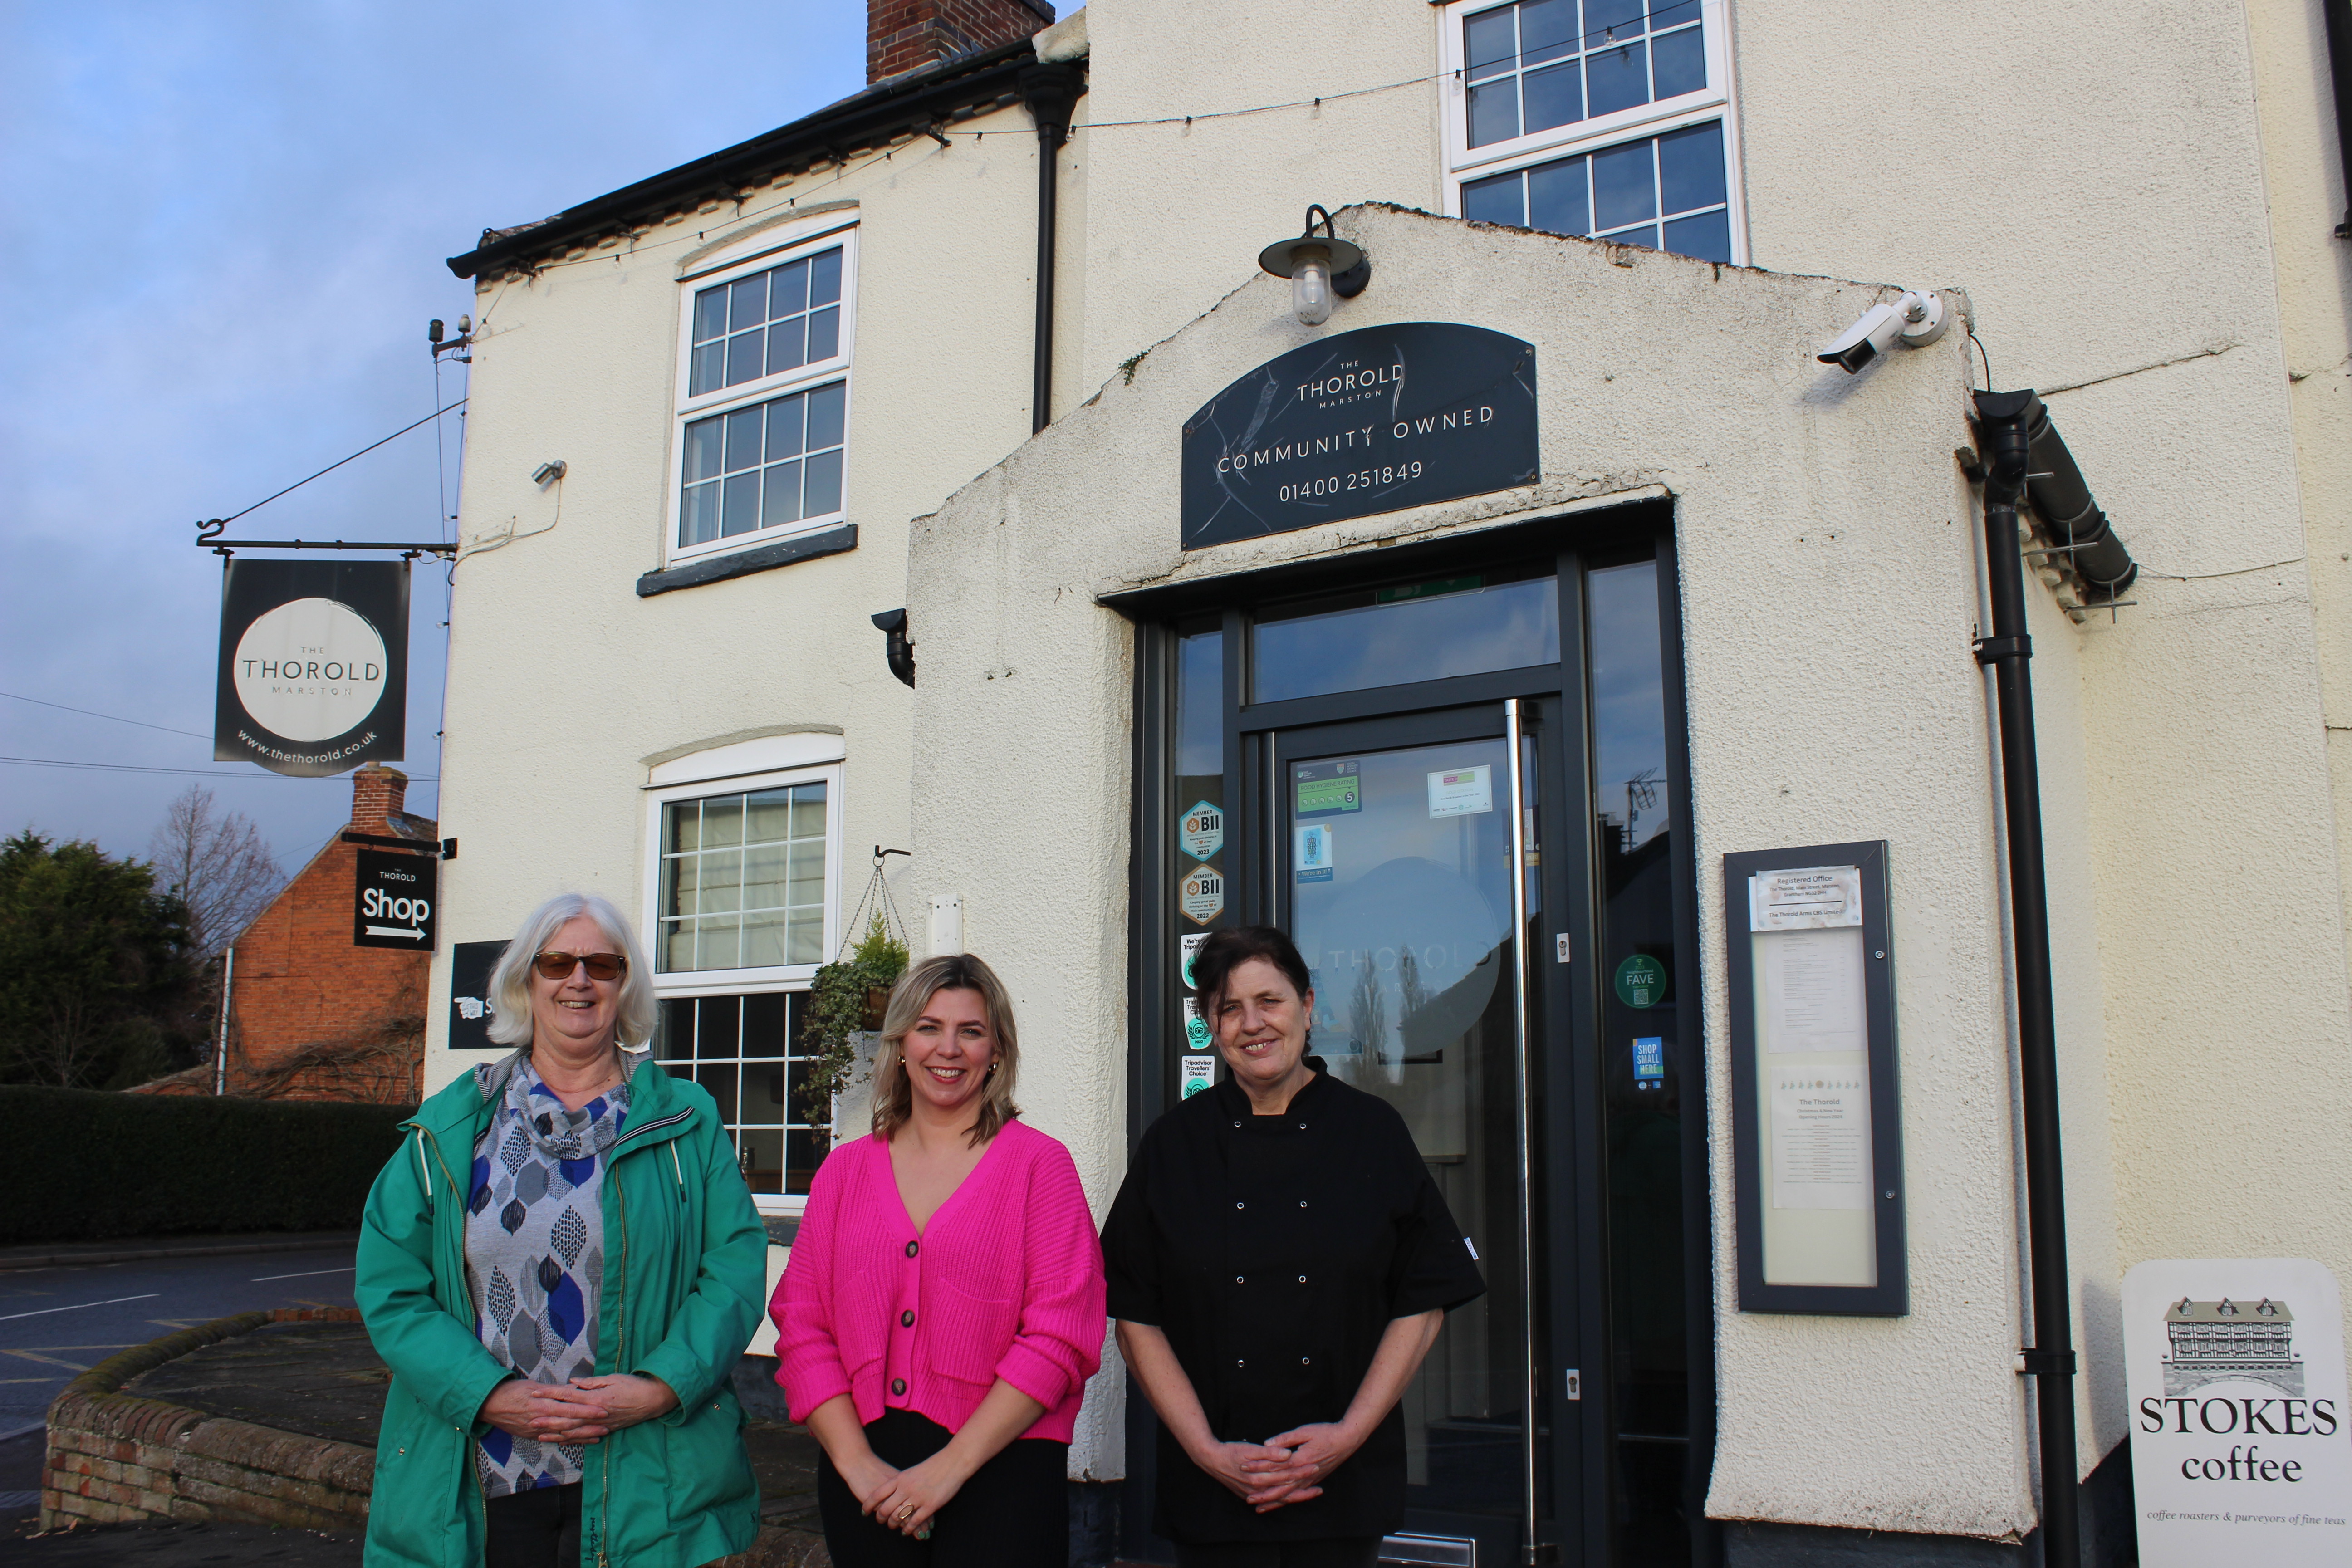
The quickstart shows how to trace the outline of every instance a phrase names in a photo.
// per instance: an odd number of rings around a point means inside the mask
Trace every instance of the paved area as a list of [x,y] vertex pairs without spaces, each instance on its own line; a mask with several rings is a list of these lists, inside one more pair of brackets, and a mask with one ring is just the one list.
[[373,1448],[377,1439],[390,1373],[380,1361],[362,1325],[353,1322],[274,1322],[178,1357],[129,1382],[123,1391],[279,1430]]
[[0,1271],[0,1442],[41,1425],[47,1405],[74,1375],[121,1349],[232,1313],[276,1307],[350,1307],[354,1246],[346,1239],[299,1251],[52,1266]]

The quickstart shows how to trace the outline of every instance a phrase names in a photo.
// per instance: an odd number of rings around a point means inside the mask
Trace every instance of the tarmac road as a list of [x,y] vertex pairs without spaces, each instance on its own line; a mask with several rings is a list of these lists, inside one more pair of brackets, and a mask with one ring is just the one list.
[[[11,1559],[8,1539],[29,1528],[37,1512],[45,1411],[72,1377],[121,1349],[233,1313],[274,1308],[352,1306],[353,1244],[338,1238],[313,1248],[214,1257],[175,1258],[0,1270],[0,1560]],[[191,1549],[201,1535],[179,1537]]]
[[42,1424],[47,1406],[72,1377],[121,1349],[233,1313],[284,1307],[351,1307],[354,1247],[346,1240],[305,1250],[0,1270],[0,1441]]

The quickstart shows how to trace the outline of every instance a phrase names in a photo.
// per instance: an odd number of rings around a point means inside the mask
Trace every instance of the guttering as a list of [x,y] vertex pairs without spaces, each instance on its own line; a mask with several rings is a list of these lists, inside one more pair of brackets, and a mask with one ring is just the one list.
[[891,78],[782,127],[575,206],[539,222],[506,230],[485,230],[478,248],[447,259],[450,271],[462,279],[529,265],[535,259],[713,199],[733,201],[751,184],[842,159],[856,152],[885,146],[970,110],[981,110],[1017,100],[1021,72],[1035,63],[1034,45],[1025,39]]
[[1084,77],[1077,68],[1065,63],[1033,66],[1020,73],[1017,87],[1035,122],[1038,138],[1037,246],[1033,363],[1033,435],[1050,423],[1057,199],[1058,152],[1066,140],[1076,99],[1084,89]]
[[2346,184],[2347,204],[2345,220],[2335,226],[2334,233],[2338,239],[2352,239],[2352,0],[2323,0],[2322,6],[2326,22],[2339,151],[2339,174]]
[[2034,1344],[2022,1351],[2024,1371],[2036,1382],[2043,1562],[2045,1568],[2080,1568],[2073,1344],[2047,899],[2019,508],[2036,473],[2035,422],[2053,442],[2046,414],[2033,392],[1975,394],[1983,455],[1983,516],[1991,633],[1975,644],[1975,658],[1992,671],[1997,692],[2011,902]]

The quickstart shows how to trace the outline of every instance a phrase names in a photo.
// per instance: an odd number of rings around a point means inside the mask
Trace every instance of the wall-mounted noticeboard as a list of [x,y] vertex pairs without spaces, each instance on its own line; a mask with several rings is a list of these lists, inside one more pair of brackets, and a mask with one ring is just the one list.
[[1733,1061],[1739,1308],[1749,1312],[1897,1316],[1908,1309],[1886,843],[1874,840],[1726,855],[1724,871]]

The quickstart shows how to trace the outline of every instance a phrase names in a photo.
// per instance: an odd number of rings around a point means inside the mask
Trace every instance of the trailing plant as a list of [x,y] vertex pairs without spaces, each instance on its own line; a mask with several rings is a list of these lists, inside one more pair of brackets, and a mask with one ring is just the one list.
[[878,1029],[889,989],[907,970],[910,957],[907,943],[893,935],[877,910],[866,933],[843,957],[818,969],[814,978],[807,1022],[803,1025],[802,1052],[813,1059],[802,1090],[803,1110],[823,1142],[829,1142],[833,1097],[847,1088],[857,1059],[853,1035]]

